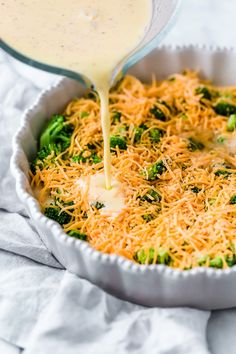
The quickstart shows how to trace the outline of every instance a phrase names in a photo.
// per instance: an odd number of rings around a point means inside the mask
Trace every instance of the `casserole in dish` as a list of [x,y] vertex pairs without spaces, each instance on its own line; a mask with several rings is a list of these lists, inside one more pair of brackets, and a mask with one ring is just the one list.
[[[28,178],[29,163],[33,158],[37,150],[37,141],[46,119],[54,113],[60,112],[72,98],[82,94],[84,89],[77,83],[64,79],[41,95],[33,107],[25,113],[22,125],[14,140],[14,151],[12,159],[12,171],[16,179],[17,191],[29,214],[33,219],[41,237],[46,245],[63,265],[69,270],[95,283],[115,295],[125,299],[149,306],[194,306],[204,308],[219,308],[235,306],[234,297],[236,290],[234,285],[235,267],[224,270],[197,268],[184,272],[172,269],[163,265],[140,266],[115,255],[103,254],[91,248],[88,244],[66,236],[59,225],[43,216],[37,202],[33,197]],[[158,79],[162,79],[173,73],[179,72],[186,68],[196,70],[200,69],[202,76],[211,79],[215,85],[234,85],[233,78],[235,54],[225,50],[187,47],[185,48],[162,48],[154,52],[132,68],[129,72],[143,81],[150,80],[151,74],[155,73]]]

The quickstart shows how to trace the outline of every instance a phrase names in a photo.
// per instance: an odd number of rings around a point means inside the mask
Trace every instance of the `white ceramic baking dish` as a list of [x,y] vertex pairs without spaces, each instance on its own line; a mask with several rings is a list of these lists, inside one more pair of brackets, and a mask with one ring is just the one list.
[[[32,107],[24,113],[21,126],[13,140],[13,155],[11,161],[11,169],[16,181],[16,188],[18,196],[25,206],[29,215],[34,222],[40,236],[47,247],[65,268],[78,275],[89,280],[117,297],[148,306],[191,306],[206,309],[215,309],[231,307],[236,305],[236,267],[225,270],[198,268],[187,271],[174,270],[163,265],[141,266],[119,256],[103,254],[91,248],[88,243],[66,236],[59,224],[47,218],[41,213],[39,205],[32,193],[28,176],[29,162],[35,155],[37,148],[37,139],[46,120],[54,113],[60,112],[71,99],[82,94],[84,88],[74,81],[63,79],[58,83],[42,93]],[[161,79],[172,73],[178,72],[186,68],[200,70],[202,76],[211,79],[215,84],[228,85],[236,85],[236,53],[231,50],[212,48],[190,47],[177,48],[164,47],[157,50],[134,66],[129,72],[145,81],[150,80],[152,72],[156,74],[157,78]]]

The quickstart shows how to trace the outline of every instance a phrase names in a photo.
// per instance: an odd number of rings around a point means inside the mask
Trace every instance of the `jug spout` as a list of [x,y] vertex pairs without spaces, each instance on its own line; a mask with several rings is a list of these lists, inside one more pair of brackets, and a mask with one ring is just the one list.
[[111,86],[121,78],[125,74],[129,67],[133,65],[157,47],[174,24],[180,9],[183,0],[152,0],[152,16],[151,21],[149,27],[144,36],[142,40],[137,47],[124,58],[116,67],[113,72],[111,80]]

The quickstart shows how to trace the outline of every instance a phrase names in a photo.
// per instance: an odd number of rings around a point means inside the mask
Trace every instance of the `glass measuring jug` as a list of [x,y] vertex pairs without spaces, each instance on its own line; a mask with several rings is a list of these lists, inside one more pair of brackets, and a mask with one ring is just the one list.
[[[152,0],[152,15],[150,24],[148,29],[139,45],[118,63],[114,69],[111,77],[110,86],[125,73],[128,68],[147,54],[157,46],[168,31],[173,23],[180,6],[181,0]],[[6,51],[17,59],[27,64],[40,69],[78,80],[90,87],[91,83],[82,73],[72,71],[56,66],[48,65],[42,62],[37,61],[25,56],[24,54],[16,50],[6,42],[0,38],[0,46]]]

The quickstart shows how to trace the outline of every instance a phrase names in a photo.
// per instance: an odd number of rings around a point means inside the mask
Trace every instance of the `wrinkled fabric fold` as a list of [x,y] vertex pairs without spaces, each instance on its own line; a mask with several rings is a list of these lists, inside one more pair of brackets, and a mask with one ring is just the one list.
[[[147,308],[125,302],[115,298],[83,279],[79,279],[74,275],[66,272],[59,291],[42,317],[38,322],[33,332],[27,349],[24,353],[44,354],[44,348],[47,348],[48,352],[56,350],[57,354],[81,352],[88,354],[108,354],[112,353],[121,354],[135,353],[139,354],[151,352],[160,354],[167,353],[209,354],[206,341],[206,327],[210,312],[185,308],[173,309]],[[74,344],[68,347],[68,343]]]

